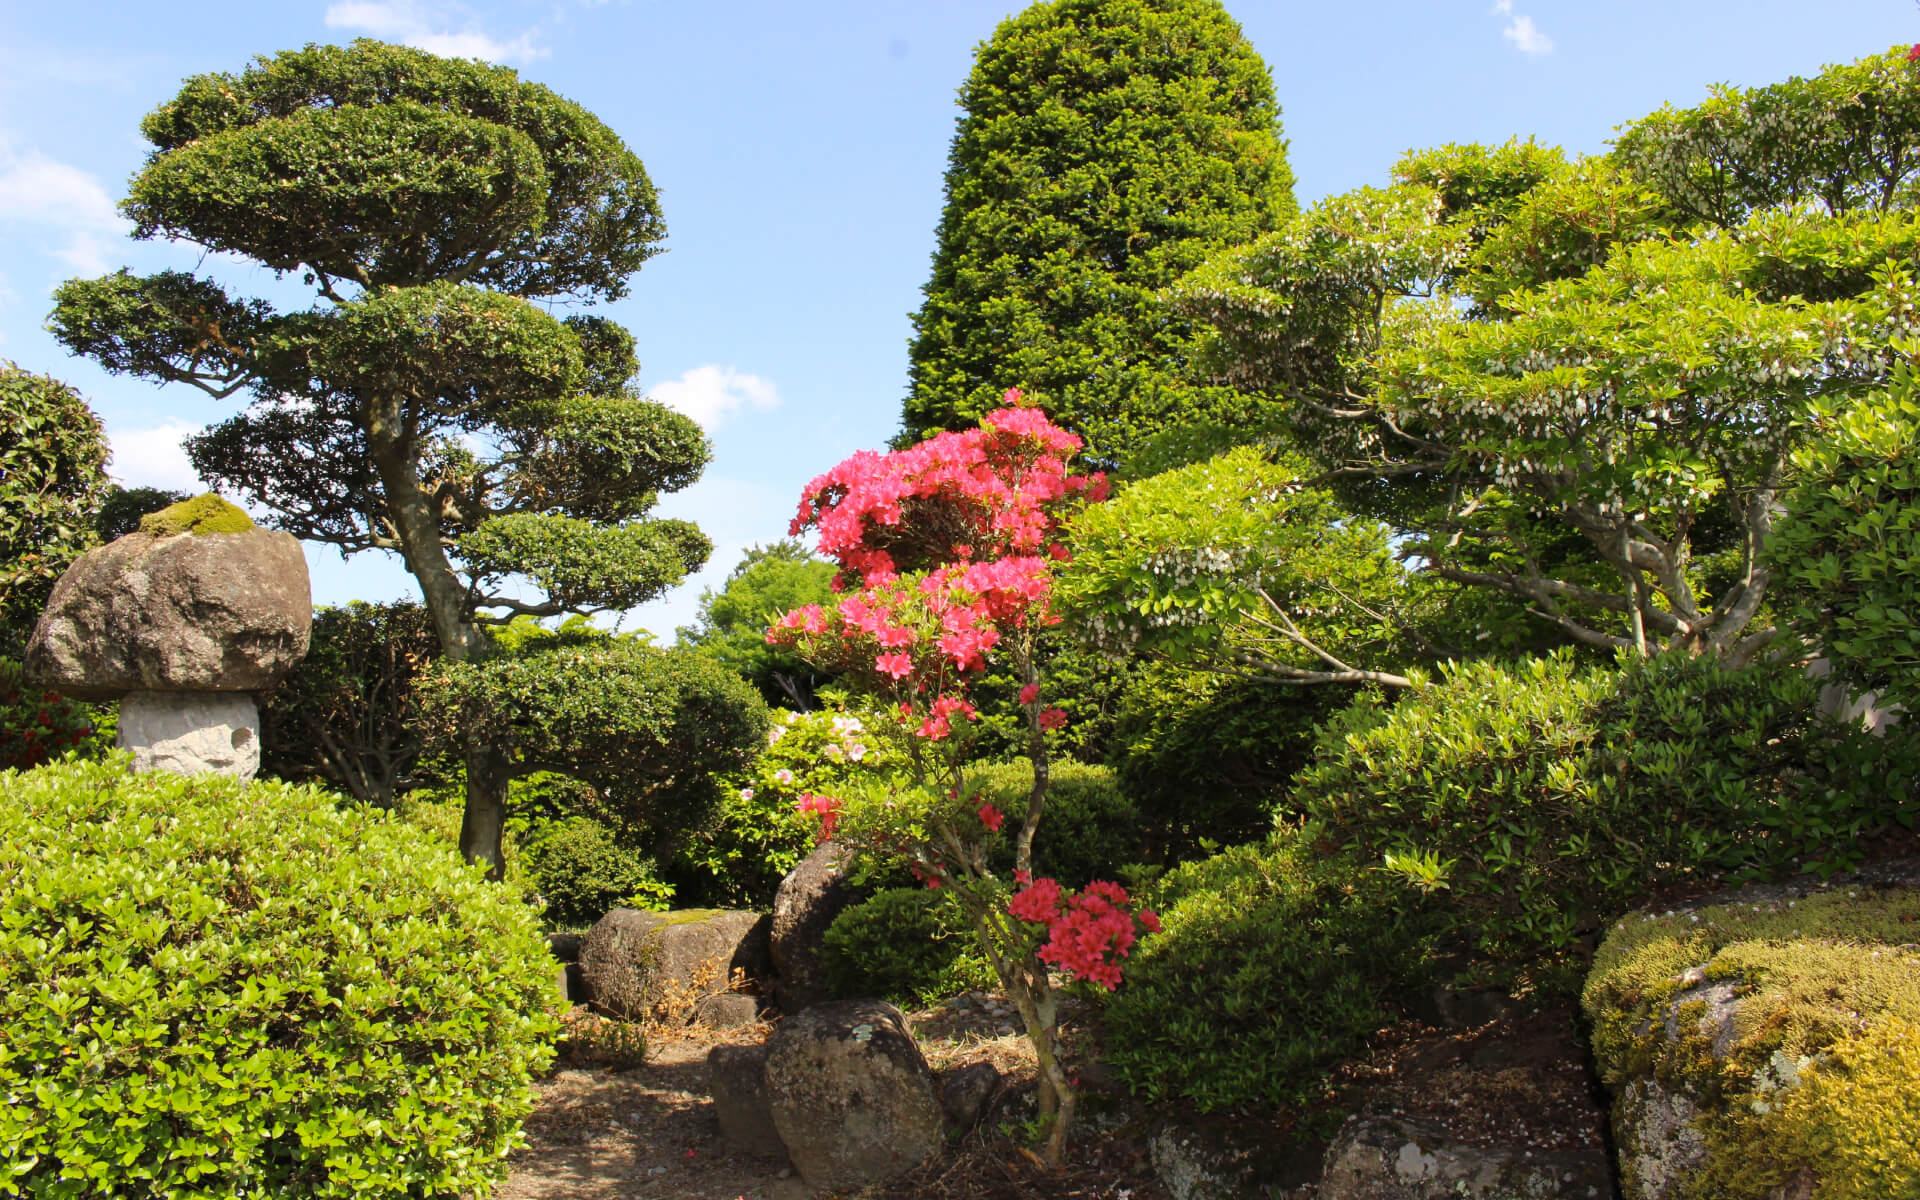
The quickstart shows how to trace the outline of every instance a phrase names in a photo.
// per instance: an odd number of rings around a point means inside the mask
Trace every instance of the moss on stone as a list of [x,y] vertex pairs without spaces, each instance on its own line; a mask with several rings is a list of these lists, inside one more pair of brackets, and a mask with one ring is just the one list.
[[[1811,1182],[1820,1197],[1920,1196],[1920,1154],[1912,1132],[1920,1115],[1920,906],[1920,892],[1856,888],[1755,904],[1730,904],[1663,916],[1635,915],[1617,925],[1597,955],[1584,997],[1601,1075],[1618,1096],[1636,1080],[1652,1079],[1696,1105],[1705,1158],[1674,1194],[1699,1200],[1755,1200],[1798,1180]],[[1736,1002],[1713,1013],[1713,996]]]
[[156,537],[167,537],[184,533],[198,535],[245,532],[254,528],[254,524],[244,511],[211,492],[176,503],[141,519],[139,528],[142,533]]

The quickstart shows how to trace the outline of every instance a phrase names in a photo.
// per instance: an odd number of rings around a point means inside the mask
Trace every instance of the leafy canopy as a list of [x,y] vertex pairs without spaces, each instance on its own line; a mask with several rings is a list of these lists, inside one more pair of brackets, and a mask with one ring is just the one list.
[[77,392],[51,377],[36,375],[0,359],[0,643],[11,643],[16,656],[59,574],[96,541],[93,512],[106,498],[109,486],[104,472],[109,452],[99,420]]
[[915,326],[903,441],[970,426],[997,405],[1007,384],[1019,386],[1064,426],[1083,436],[1095,462],[1123,457],[1170,420],[1230,419],[1246,407],[1243,396],[1182,376],[1199,340],[1191,321],[1170,319],[1153,295],[1216,251],[1273,228],[1293,210],[1292,189],[1269,72],[1217,0],[1047,0],[1002,23],[980,52],[959,97],[963,110],[952,145],[933,270]]
[[1627,128],[1611,155],[1574,161],[1537,145],[1452,146],[1407,156],[1390,186],[1332,197],[1269,236],[1214,258],[1171,292],[1176,308],[1216,330],[1214,370],[1280,403],[1279,437],[1302,450],[1353,511],[1386,520],[1403,539],[1400,551],[1433,577],[1501,592],[1565,636],[1598,647],[1680,647],[1742,659],[1773,637],[1764,602],[1771,569],[1762,553],[1813,403],[1843,404],[1885,382],[1898,338],[1912,336],[1919,240],[1911,209],[1914,151],[1920,148],[1920,92],[1904,50],[1746,92],[1724,88],[1694,110],[1665,109]]

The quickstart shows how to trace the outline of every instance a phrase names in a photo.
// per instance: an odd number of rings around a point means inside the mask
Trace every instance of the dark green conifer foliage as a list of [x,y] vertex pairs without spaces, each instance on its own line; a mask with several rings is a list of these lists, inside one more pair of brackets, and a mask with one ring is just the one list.
[[1218,249],[1270,231],[1296,208],[1269,70],[1217,0],[1051,0],[1004,22],[981,50],[959,100],[964,110],[951,149],[933,273],[915,323],[904,437],[969,425],[996,406],[1006,387],[1021,386],[1057,420],[1087,438],[1094,457],[1116,461],[1171,422],[1231,421],[1251,403],[1244,395],[1185,376],[1197,342],[1194,326],[1164,309],[1154,295]]

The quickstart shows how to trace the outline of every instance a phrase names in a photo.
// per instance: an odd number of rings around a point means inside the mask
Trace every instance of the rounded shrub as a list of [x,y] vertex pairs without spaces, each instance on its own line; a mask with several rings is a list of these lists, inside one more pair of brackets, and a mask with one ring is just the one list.
[[92,706],[28,682],[20,663],[0,657],[0,769],[28,769],[76,750],[84,752],[97,741],[96,717]]
[[659,880],[652,860],[637,848],[623,842],[608,825],[590,816],[579,814],[537,824],[524,840],[521,862],[529,884],[544,903],[546,920],[559,927],[586,927],[617,907],[665,908],[673,901],[673,889]]
[[994,976],[960,919],[959,911],[939,893],[923,888],[884,889],[839,913],[824,937],[824,958],[830,991],[837,998],[881,998],[918,1005],[931,1003],[976,988],[992,987]]
[[1816,684],[1797,663],[1762,663],[1738,670],[1715,660],[1671,652],[1648,659],[1625,658],[1617,669],[1581,670],[1565,653],[1508,667],[1486,661],[1450,666],[1438,683],[1402,696],[1390,711],[1364,699],[1326,726],[1315,764],[1295,779],[1296,798],[1359,862],[1396,871],[1424,889],[1441,891],[1457,929],[1483,952],[1516,959],[1565,949],[1661,885],[1780,873],[1802,858],[1831,869],[1852,864],[1868,834],[1910,817],[1916,745],[1908,734],[1882,739],[1820,716]]
[[517,892],[488,882],[415,826],[366,809],[342,810],[318,790],[205,776],[130,775],[121,759],[0,775],[0,1097],[0,1196],[451,1197],[486,1190],[499,1178],[531,1104],[529,1078],[550,1060],[556,1005],[550,956]]
[[1268,843],[1243,846],[1173,870],[1153,888],[1148,900],[1161,914],[1162,932],[1141,939],[1105,1012],[1106,1058],[1134,1091],[1153,1099],[1182,1098],[1207,1111],[1243,1104],[1298,1104],[1315,1095],[1333,1065],[1364,1048],[1366,1036],[1393,1020],[1392,999],[1424,977],[1432,919],[1426,905],[1395,894],[1346,862],[1325,856],[1314,832],[1288,831]]
[[[1145,855],[1139,810],[1120,789],[1111,768],[1058,759],[1049,764],[1049,783],[1044,812],[1033,842],[1033,875],[1056,878],[1064,887],[1077,888],[1096,878],[1115,878],[1117,867],[1140,862]],[[991,800],[1006,816],[1005,835],[999,840],[1004,862],[995,863],[995,868],[1011,873],[1013,834],[1025,813],[1034,775],[1030,759],[971,768],[968,779],[978,787],[982,798]]]

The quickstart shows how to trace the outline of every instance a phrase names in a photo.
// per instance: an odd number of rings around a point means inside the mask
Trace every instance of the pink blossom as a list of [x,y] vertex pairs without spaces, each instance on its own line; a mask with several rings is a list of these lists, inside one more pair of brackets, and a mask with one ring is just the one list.
[[897,679],[903,678],[912,672],[913,666],[910,656],[903,652],[878,656],[875,662],[875,670]]
[[1004,815],[990,802],[984,804],[977,810],[977,814],[983,826],[991,832],[998,832],[1004,824]]
[[1044,710],[1039,714],[1038,719],[1039,726],[1044,730],[1058,730],[1064,728],[1067,723],[1067,714],[1061,709],[1056,707]]
[[1029,705],[1035,702],[1038,697],[1040,689],[1038,684],[1030,683],[1021,688],[1019,694],[1019,703],[1023,705]]

